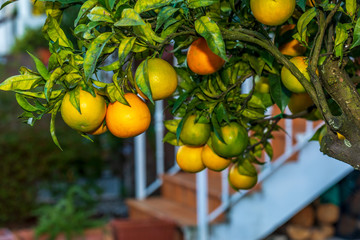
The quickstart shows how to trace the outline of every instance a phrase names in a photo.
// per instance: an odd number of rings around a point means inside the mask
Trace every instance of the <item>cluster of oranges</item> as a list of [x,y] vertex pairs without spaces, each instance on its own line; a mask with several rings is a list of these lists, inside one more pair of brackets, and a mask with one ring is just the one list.
[[[150,110],[144,101],[134,93],[125,93],[124,97],[128,105],[116,101],[107,105],[104,97],[95,92],[95,96],[80,88],[79,95],[79,110],[74,107],[70,99],[72,94],[69,91],[64,97],[61,107],[61,114],[65,123],[75,130],[89,134],[96,135],[104,133],[108,130],[114,135],[121,138],[127,138],[136,136],[147,130],[150,125],[151,119]],[[162,59],[156,58],[148,59],[148,69],[149,83],[153,99],[158,100],[169,97],[176,89],[177,85],[177,75],[175,70],[169,63]],[[140,96],[146,99],[146,96],[138,89],[137,89]]]
[[[237,162],[237,158],[245,149],[248,144],[248,134],[246,129],[236,122],[230,122],[230,124],[221,127],[221,137],[211,131],[211,125],[205,121],[203,122],[195,115],[191,115],[186,117],[180,133],[180,139],[183,144],[179,149],[177,153],[176,160],[180,168],[184,171],[194,173],[199,172],[206,168],[215,171],[222,171],[231,165],[232,161]],[[199,75],[207,75],[215,73],[221,69],[225,62],[222,58],[212,52],[204,38],[199,38],[190,45],[187,55],[187,64],[190,70]],[[254,169],[253,173],[249,175],[245,174],[239,170],[241,164],[233,164],[230,169],[228,178],[231,186],[236,189],[249,189],[255,186],[257,182],[257,174],[255,168],[251,165]]]

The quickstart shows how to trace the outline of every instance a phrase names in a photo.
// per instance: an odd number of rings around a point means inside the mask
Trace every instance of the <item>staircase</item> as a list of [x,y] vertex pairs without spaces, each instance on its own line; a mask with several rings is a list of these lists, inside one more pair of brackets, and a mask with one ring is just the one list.
[[[207,206],[208,214],[205,219],[211,223],[209,227],[202,228],[203,225],[196,214],[207,210],[198,211],[197,203],[197,196],[201,196],[197,192],[197,175],[181,172],[174,174],[161,174],[161,194],[157,196],[151,196],[142,200],[131,199],[127,200],[130,219],[161,219],[173,222],[184,231],[183,239],[232,239],[253,240],[265,238],[328,188],[340,180],[353,170],[350,166],[324,156],[319,150],[318,142],[308,143],[307,139],[313,134],[314,130],[321,122],[307,122],[298,118],[297,120],[281,120],[280,125],[290,134],[274,133],[272,144],[274,151],[274,160],[265,164],[259,171],[259,184],[251,191],[236,192],[226,185],[226,174],[207,170],[207,186],[207,204],[200,202],[200,206]],[[216,214],[212,217],[214,211],[222,214]],[[273,114],[278,114],[276,108]],[[226,186],[225,193],[222,186]],[[231,197],[224,198],[226,194]],[[262,160],[267,161],[266,157]]]
[[[162,178],[163,183],[161,189],[161,196],[152,197],[142,200],[128,199],[127,203],[129,207],[129,215],[131,219],[139,219],[154,218],[165,219],[174,222],[182,228],[197,225],[196,206],[196,175],[190,173],[180,172],[174,175],[164,174]],[[215,210],[221,203],[221,173],[209,171],[208,178],[208,184],[209,188],[208,195],[208,200],[209,212]],[[220,222],[224,220],[225,215],[223,214],[216,218],[214,222]],[[232,193],[235,190],[229,188]]]

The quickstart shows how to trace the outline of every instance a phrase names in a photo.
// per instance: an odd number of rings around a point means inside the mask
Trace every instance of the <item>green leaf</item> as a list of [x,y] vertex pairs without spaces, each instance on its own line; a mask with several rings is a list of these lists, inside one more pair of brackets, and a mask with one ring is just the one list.
[[252,177],[257,176],[257,172],[255,167],[251,163],[249,160],[245,159],[246,160],[242,160],[238,166],[238,170],[241,175],[251,176]]
[[10,0],[8,1],[7,1],[1,5],[0,10],[1,10],[8,5],[12,3],[18,1],[16,0]]
[[46,30],[49,37],[53,42],[58,42],[59,45],[64,47],[73,48],[73,46],[71,42],[66,36],[64,32],[60,27],[59,24],[56,19],[50,16],[48,16],[48,20],[49,20],[47,24],[48,24],[47,30]]
[[360,18],[358,18],[356,23],[355,25],[353,37],[353,42],[350,49],[351,49],[360,45]]
[[57,113],[61,105],[61,101],[58,101],[55,106],[54,111],[53,110],[51,114],[50,129],[50,133],[52,137],[54,143],[58,146],[61,151],[62,149],[56,136],[55,129],[55,122]]
[[244,109],[241,114],[245,117],[253,120],[257,119],[264,118],[264,116],[263,112],[261,112],[251,109]]
[[77,26],[77,25],[79,21],[89,9],[91,9],[99,2],[96,0],[86,0],[88,1],[84,2],[80,9],[77,17],[74,22],[74,27]]
[[357,3],[356,5],[356,0],[346,0],[346,10],[348,14],[353,18],[351,19],[354,19],[356,11],[357,5],[356,7]]
[[98,6],[96,7],[94,7],[87,16],[91,21],[98,22],[106,22],[113,23],[113,21],[110,15],[110,11],[109,13],[105,8]]
[[317,130],[309,141],[319,141],[320,136],[321,134],[323,135],[325,134],[327,130],[326,131],[326,126],[325,124],[323,125],[319,128]]
[[308,10],[303,14],[301,16],[298,21],[297,26],[298,32],[301,38],[301,42],[306,42],[307,34],[307,26],[312,20],[316,15],[316,8],[311,8]]
[[[169,35],[176,32],[178,28],[182,25],[183,25],[184,21],[185,20],[180,20],[182,21],[179,21],[173,24],[166,28],[164,28],[161,34],[161,37],[164,38],[168,37],[168,35]],[[181,43],[184,44],[186,44],[186,42]],[[191,39],[193,38],[189,38],[187,39]]]
[[218,0],[187,0],[188,4],[188,7],[191,8],[206,7],[214,4],[218,4],[221,2]]
[[193,90],[196,86],[196,84],[191,78],[191,77],[190,73],[186,70],[182,68],[175,68],[176,73],[179,78],[179,86],[184,89],[188,91],[189,91]]
[[6,91],[25,90],[29,90],[35,87],[38,82],[42,80],[42,77],[37,75],[34,75],[29,74],[25,75],[18,75],[10,77],[0,84],[0,90]]
[[346,29],[344,25],[340,23],[339,22],[336,26],[336,32],[335,45],[334,50],[335,48],[335,55],[336,57],[340,57],[341,60],[343,56],[343,54],[344,44],[348,38],[347,30]]
[[165,40],[164,39],[161,35],[161,37],[157,36],[155,32],[152,29],[152,27],[150,23],[146,23],[146,25],[142,26],[143,25],[134,27],[135,31],[139,32],[139,34],[145,38],[145,39],[151,43],[154,43],[154,41],[160,43],[161,43]]
[[189,92],[183,92],[176,100],[173,107],[172,112],[172,114],[175,114],[177,110],[181,107],[184,101],[188,98],[189,94]]
[[100,35],[90,44],[89,48],[86,52],[85,58],[84,61],[84,68],[85,80],[87,81],[94,72],[95,69],[97,64],[97,61],[102,52],[103,48],[113,35],[113,33],[109,32],[105,32]]
[[265,111],[266,107],[260,98],[254,95],[252,95],[252,96],[248,103],[248,106],[252,108],[264,109]]
[[176,134],[172,132],[167,132],[167,133],[164,137],[162,141],[170,144],[174,146],[180,146],[184,144],[182,142],[179,138],[179,142],[178,139],[177,141]]
[[46,67],[41,60],[40,60],[29,52],[27,52],[32,58],[34,60],[36,67],[37,70],[40,74],[45,80],[48,80],[50,76],[50,74],[47,69]]
[[223,103],[219,103],[214,110],[216,117],[218,122],[221,123],[224,121],[225,121],[229,124],[230,122],[228,113],[225,108]]
[[225,61],[229,61],[226,55],[225,45],[222,37],[221,32],[217,24],[208,17],[204,16],[195,21],[195,28],[196,32],[200,34],[201,36],[205,38],[208,45],[212,52],[224,59]]
[[16,99],[20,107],[24,110],[30,112],[36,112],[45,110],[46,108],[39,104],[35,106],[29,103],[24,95],[16,93]]
[[76,87],[75,89],[70,91],[69,94],[70,98],[70,102],[75,109],[81,114],[80,103],[80,87]]
[[270,89],[270,93],[274,101],[283,113],[289,101],[291,96],[291,92],[284,87],[280,79],[280,76],[276,75],[270,75],[269,78]]
[[168,120],[164,121],[165,128],[170,132],[174,133],[175,135],[176,133],[176,131],[181,120],[182,119],[171,119],[173,120]]
[[120,65],[122,65],[124,62],[127,56],[128,56],[132,49],[136,40],[136,37],[129,37],[122,39],[118,50],[118,53]]
[[296,0],[297,5],[305,12],[306,2],[306,0]]
[[145,23],[141,17],[134,9],[128,8],[126,9],[124,9],[121,15],[122,15],[121,19],[114,24],[116,26],[136,26],[145,25]]
[[154,9],[156,9],[164,6],[171,5],[169,4],[173,1],[171,0],[137,0],[134,9],[137,13],[140,13]]
[[219,140],[223,143],[225,143],[225,141],[224,141],[220,125],[217,119],[216,114],[211,114],[211,125],[212,123],[214,133]]
[[156,31],[172,16],[175,12],[179,10],[179,8],[174,8],[170,6],[167,6],[163,8],[162,9],[159,13],[157,17],[157,21],[155,31]]
[[112,71],[116,70],[120,68],[120,62],[118,61],[114,61],[114,62],[110,64],[99,68],[100,69],[104,71]]
[[117,101],[125,105],[129,105],[128,104],[126,100],[123,95],[123,93],[114,85],[116,84],[107,84],[106,89],[107,92],[111,102],[113,102]]
[[44,87],[44,91],[47,102],[48,101],[50,100],[50,96],[51,96],[52,89],[57,79],[58,80],[64,73],[64,72],[60,67],[56,69],[55,69],[50,76],[49,81],[48,79]]
[[148,59],[145,59],[145,60],[141,62],[137,69],[135,73],[135,78],[136,84],[142,93],[153,103],[154,103],[153,98],[152,100],[152,95],[149,82],[148,69]]
[[273,157],[273,149],[270,143],[268,141],[265,145],[265,151],[269,157],[270,159],[270,161]]

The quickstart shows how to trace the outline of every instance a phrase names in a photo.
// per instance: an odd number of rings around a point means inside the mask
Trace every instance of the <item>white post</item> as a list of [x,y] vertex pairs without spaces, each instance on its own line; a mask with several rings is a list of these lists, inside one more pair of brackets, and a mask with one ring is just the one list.
[[207,171],[207,169],[204,169],[204,170],[196,174],[197,198],[197,214],[198,236],[198,240],[207,240],[208,238],[209,233],[209,229],[207,217],[208,213],[208,197],[207,199],[208,193]]
[[[285,132],[286,130],[285,139],[285,152],[289,152],[292,151],[293,145],[293,132],[292,119],[285,119]],[[288,107],[285,111],[285,113],[289,113]]]
[[32,6],[30,0],[19,0],[18,3],[18,7],[17,26],[17,37],[21,37],[25,32],[27,25],[32,21],[29,21],[31,17]]
[[230,195],[229,194],[228,174],[229,170],[228,167],[221,172],[221,173],[222,182],[221,183],[222,192],[221,196],[222,204],[226,204],[226,206],[229,202]]
[[164,174],[164,145],[162,140],[164,136],[164,127],[163,120],[164,122],[163,109],[163,104],[164,106],[163,100],[160,100],[155,102],[155,112],[154,116],[155,122],[155,131],[156,151],[156,166],[157,176],[160,177],[160,175]]
[[146,196],[146,132],[143,133],[134,138],[135,146],[135,172],[136,198],[140,200],[144,199]]

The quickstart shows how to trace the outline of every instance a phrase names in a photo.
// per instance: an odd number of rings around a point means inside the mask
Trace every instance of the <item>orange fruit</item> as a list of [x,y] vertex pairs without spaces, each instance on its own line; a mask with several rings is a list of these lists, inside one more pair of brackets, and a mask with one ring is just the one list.
[[268,78],[264,77],[261,77],[257,83],[256,81],[255,88],[256,90],[261,93],[269,93],[270,91],[270,87]]
[[304,111],[309,107],[313,105],[315,105],[314,104],[308,93],[304,92],[306,93],[292,93],[292,94],[289,101],[288,106],[291,112],[294,114]]
[[[299,93],[304,93],[305,89],[295,76],[284,66],[283,65],[281,72],[281,79],[286,88],[292,92]],[[307,70],[308,64],[307,58],[302,56],[297,56],[299,57],[294,57],[290,60],[300,71],[305,77],[309,82],[310,80],[310,76]]]
[[242,189],[245,190],[250,189],[256,185],[257,181],[258,180],[257,175],[250,176],[242,174],[239,171],[239,165],[235,164],[230,169],[228,176],[228,180],[230,184],[234,189],[238,190]]
[[88,132],[88,134],[93,135],[100,135],[106,132],[107,130],[106,124],[101,124],[98,128],[91,132]]
[[266,25],[273,26],[280,25],[287,21],[292,15],[295,9],[296,4],[296,0],[250,0],[250,7],[255,18],[260,22]]
[[96,93],[96,97],[92,96],[89,92],[80,89],[79,99],[80,103],[80,109],[81,113],[71,104],[70,99],[70,92],[66,93],[62,101],[61,108],[61,115],[65,123],[69,126],[75,130],[82,132],[89,132],[93,131],[99,127],[103,122],[107,111],[106,102],[104,98]]
[[213,149],[216,154],[222,157],[228,158],[235,157],[241,154],[245,149],[248,143],[248,134],[246,129],[236,122],[232,122],[229,124],[221,127],[221,131],[224,142],[221,141],[216,135],[217,134],[212,134],[211,138],[212,144]]
[[201,171],[205,168],[205,166],[202,161],[201,156],[202,151],[203,147],[196,147],[184,145],[178,149],[176,156],[176,159],[177,163],[182,170],[187,172],[194,173]]
[[315,0],[307,0],[306,3],[307,6],[314,7],[315,5]]
[[142,133],[147,130],[150,124],[151,120],[151,115],[149,109],[145,103],[136,95],[132,93],[126,93],[124,96],[126,100],[130,106],[121,103],[117,101],[109,104],[106,116],[106,122],[108,130],[114,135],[121,138],[127,138],[136,136]]
[[[305,48],[298,40],[294,39],[292,39],[292,40],[286,43],[282,44],[279,48],[279,49],[282,54],[295,57],[295,56],[299,56],[304,54],[306,50],[306,46]],[[286,33],[286,32],[295,28],[297,26],[294,24],[290,24],[282,26],[279,35],[281,36]]]
[[208,75],[216,72],[224,65],[225,61],[219,56],[213,53],[208,46],[207,41],[203,38],[199,38],[191,44],[187,53],[187,64],[190,69],[195,73],[201,75]]
[[209,145],[205,145],[202,150],[201,157],[203,164],[209,169],[215,171],[221,171],[228,167],[230,165],[231,161],[230,159],[223,158],[219,156],[215,153],[214,152]]
[[[164,99],[172,95],[175,91],[177,87],[178,82],[177,78],[177,74],[174,68],[166,61],[162,59],[158,58],[153,58],[148,60],[147,64],[148,67],[147,72],[148,70],[149,83],[152,95],[153,100],[157,100]],[[148,99],[141,91],[137,85],[136,86],[137,91],[144,99]]]
[[211,128],[210,124],[206,123],[202,123],[196,122],[195,124],[196,115],[190,115],[184,122],[180,135],[180,140],[186,145],[197,146],[201,146],[205,144],[209,138],[211,132]]
[[345,136],[344,136],[338,132],[337,131],[337,136],[339,140],[345,140],[346,139]]

